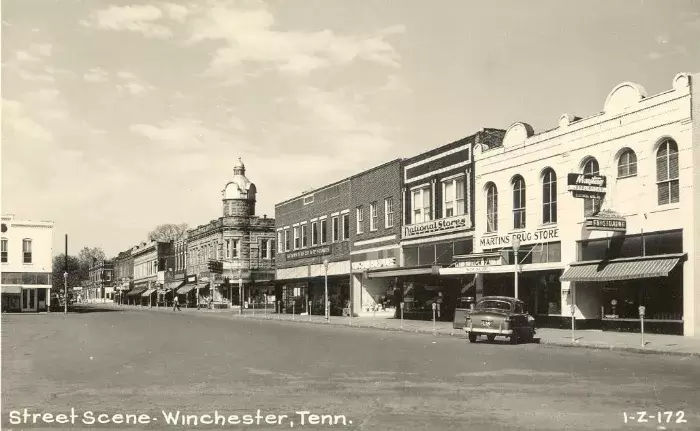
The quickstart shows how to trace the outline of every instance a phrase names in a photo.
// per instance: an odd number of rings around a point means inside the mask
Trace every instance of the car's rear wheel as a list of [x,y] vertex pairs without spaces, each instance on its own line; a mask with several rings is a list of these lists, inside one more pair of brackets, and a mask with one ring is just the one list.
[[487,338],[489,342],[493,342],[494,341],[496,336],[492,334],[488,335],[487,334]]
[[475,333],[471,332],[468,333],[468,338],[471,343],[475,343],[477,339],[477,335]]
[[511,335],[509,340],[510,342],[510,344],[518,344],[519,340],[518,333],[515,331],[513,331],[512,335]]

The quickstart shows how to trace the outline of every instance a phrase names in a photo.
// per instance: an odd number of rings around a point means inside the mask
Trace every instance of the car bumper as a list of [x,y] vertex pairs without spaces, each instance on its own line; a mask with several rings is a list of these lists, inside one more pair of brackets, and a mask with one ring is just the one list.
[[487,328],[477,328],[465,327],[465,330],[467,333],[472,332],[476,334],[486,334],[507,335],[512,335],[513,331],[512,329]]

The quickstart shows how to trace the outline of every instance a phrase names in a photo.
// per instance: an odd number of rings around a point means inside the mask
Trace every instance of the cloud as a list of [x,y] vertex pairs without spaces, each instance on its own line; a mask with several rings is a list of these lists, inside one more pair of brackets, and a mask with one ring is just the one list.
[[21,145],[22,142],[29,141],[38,141],[48,143],[54,141],[54,136],[51,131],[30,117],[26,109],[22,103],[14,100],[2,99],[2,121],[3,137],[5,141],[5,145]]
[[171,151],[198,152],[204,147],[210,148],[225,144],[229,141],[221,131],[205,126],[201,120],[190,118],[178,118],[164,121],[156,125],[141,123],[133,124],[128,127],[131,132],[144,137],[150,142],[165,150]]
[[115,85],[117,90],[121,92],[136,96],[140,95],[148,91],[155,89],[155,87],[132,73],[127,71],[119,71],[116,75],[121,81]]
[[164,14],[158,7],[151,5],[132,5],[128,6],[113,6],[94,12],[89,20],[82,21],[83,26],[114,31],[127,31],[139,33],[149,38],[166,39],[172,37],[172,32],[168,27],[159,22]]
[[312,31],[284,30],[276,29],[275,18],[263,5],[251,8],[245,8],[215,3],[213,7],[203,10],[191,23],[189,43],[196,43],[209,40],[223,42],[224,45],[215,51],[209,65],[208,72],[219,75],[229,75],[245,63],[255,64],[264,68],[273,68],[285,73],[295,75],[306,75],[315,70],[344,65],[360,60],[372,63],[396,68],[400,67],[400,55],[385,38],[405,31],[402,26],[392,26],[379,31],[374,34],[356,35],[341,35],[329,30]]
[[163,9],[171,19],[179,22],[183,22],[190,12],[188,8],[180,4],[168,3],[164,3],[161,5]]
[[18,50],[15,55],[17,60],[21,62],[34,62],[39,61],[38,57],[28,52],[23,50]]
[[87,71],[83,75],[84,80],[90,82],[106,82],[108,79],[108,72],[100,67],[95,67],[97,68],[92,68]]

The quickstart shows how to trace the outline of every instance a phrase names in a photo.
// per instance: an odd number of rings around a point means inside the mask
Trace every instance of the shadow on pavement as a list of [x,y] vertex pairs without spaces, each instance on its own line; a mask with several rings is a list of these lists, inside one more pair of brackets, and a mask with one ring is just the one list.
[[[69,306],[68,313],[94,313],[115,312],[122,310],[103,307],[98,307],[87,304],[82,304],[76,305]],[[64,310],[56,310],[57,312],[61,312]]]

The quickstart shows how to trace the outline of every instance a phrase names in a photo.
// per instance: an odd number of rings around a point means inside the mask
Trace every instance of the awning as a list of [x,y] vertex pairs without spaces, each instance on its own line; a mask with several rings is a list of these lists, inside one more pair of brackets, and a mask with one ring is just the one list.
[[165,283],[165,288],[168,290],[178,289],[179,288],[185,284],[185,280],[175,280],[177,281],[172,281]]
[[149,288],[143,292],[141,296],[146,297],[150,296],[151,294],[155,292],[155,289],[151,288]]
[[145,291],[146,289],[147,288],[138,287],[140,288],[135,288],[127,293],[126,296],[135,296],[139,295]]
[[597,281],[601,282],[660,277],[668,276],[669,273],[685,255],[683,254],[670,254],[668,255],[660,255],[641,257],[613,259],[612,260],[577,262],[571,263],[569,267],[560,278],[561,281]]
[[209,284],[207,283],[187,283],[177,289],[177,294],[186,294],[198,287],[201,289],[205,288]]
[[22,286],[10,285],[2,285],[1,287],[1,291],[2,293],[11,294],[21,294],[22,288]]
[[437,275],[440,267],[438,266],[422,266],[424,267],[400,268],[401,269],[384,270],[368,272],[367,273],[368,278],[372,279],[373,278],[396,277],[402,276],[423,275]]

